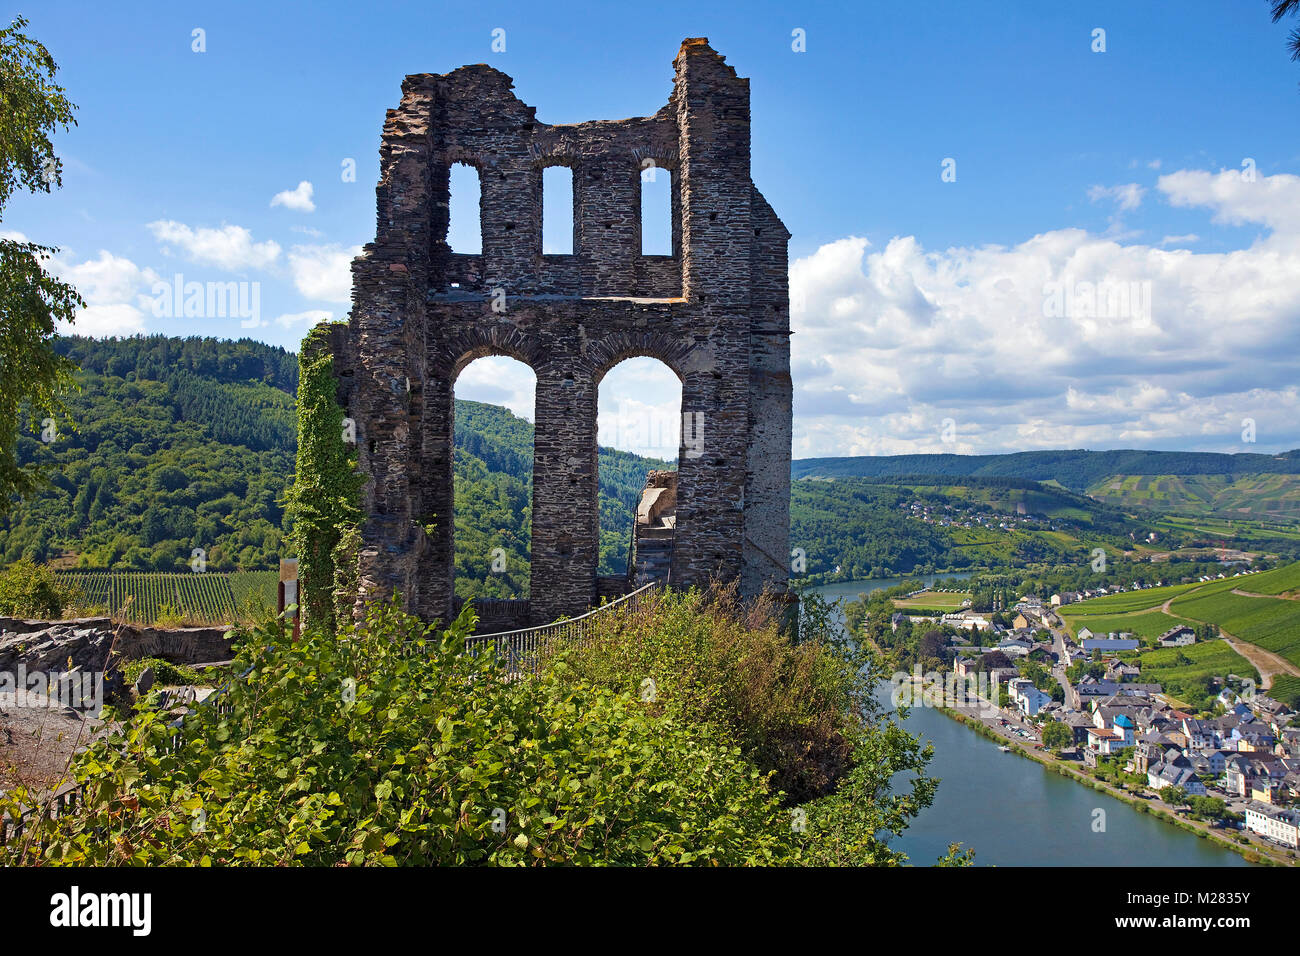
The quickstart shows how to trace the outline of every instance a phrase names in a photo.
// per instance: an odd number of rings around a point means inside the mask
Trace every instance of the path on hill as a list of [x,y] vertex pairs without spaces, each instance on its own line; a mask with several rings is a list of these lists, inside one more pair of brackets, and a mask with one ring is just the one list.
[[[1257,645],[1246,642],[1228,633],[1220,627],[1219,633],[1229,647],[1246,659],[1258,670],[1261,678],[1261,690],[1266,691],[1270,689],[1275,675],[1282,674],[1300,677],[1300,668],[1286,659]],[[1173,600],[1195,593],[1200,588],[1192,588],[1181,594],[1175,595],[1164,602],[1159,609],[1164,613],[1173,616],[1170,606]],[[1251,594],[1235,588],[1231,593],[1249,597],[1276,597],[1272,595]],[[1212,623],[1193,618],[1181,612],[1180,617],[1200,623]]]
[[1300,677],[1300,668],[1276,654],[1258,646],[1238,639],[1220,629],[1220,633],[1228,646],[1245,658],[1259,671],[1261,678],[1261,690],[1267,690],[1271,687],[1274,675],[1285,674]]
[[1234,588],[1231,593],[1235,595],[1256,598],[1272,598],[1296,601],[1300,601],[1300,594],[1293,592],[1284,594],[1270,595],[1256,593]]

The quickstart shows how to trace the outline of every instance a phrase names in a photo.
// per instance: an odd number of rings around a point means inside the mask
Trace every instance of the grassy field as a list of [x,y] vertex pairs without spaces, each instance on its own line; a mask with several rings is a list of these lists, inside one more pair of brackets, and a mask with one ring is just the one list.
[[1117,615],[1085,615],[1073,620],[1066,618],[1066,624],[1072,636],[1076,636],[1079,629],[1085,627],[1102,637],[1111,632],[1130,632],[1140,639],[1149,639],[1157,637],[1178,624],[1194,625],[1194,622],[1166,614],[1157,609]]
[[1300,707],[1300,677],[1289,675],[1278,675],[1274,677],[1272,686],[1268,692],[1270,696],[1287,704],[1293,708]]
[[1166,600],[1188,592],[1199,585],[1189,584],[1140,590],[1091,599],[1064,607],[1060,612],[1063,617],[1072,618],[1086,617],[1095,615],[1109,616],[1160,607]]
[[1187,515],[1230,518],[1248,517],[1267,521],[1294,522],[1300,518],[1300,474],[1270,474],[1232,475],[1115,475],[1099,481],[1087,490],[1095,498],[1120,507],[1150,508]]
[[1206,695],[1205,677],[1224,677],[1230,674],[1259,681],[1259,675],[1251,664],[1220,639],[1196,644],[1183,648],[1165,648],[1146,651],[1139,655],[1142,681],[1162,684],[1166,693],[1189,703],[1200,700]]
[[1227,589],[1221,586],[1230,582],[1215,582],[1176,599],[1171,605],[1171,610],[1186,617],[1214,624],[1235,637],[1279,654],[1294,663],[1300,664],[1300,602],[1270,597],[1252,597],[1233,594],[1230,589],[1241,582],[1232,582]]
[[277,601],[278,571],[224,572],[190,573],[87,571],[56,571],[61,582],[72,585],[80,591],[79,608],[87,612],[102,612],[137,624],[208,624],[224,624],[253,618],[265,611],[274,611]]
[[1240,590],[1250,593],[1269,595],[1278,595],[1300,590],[1300,563],[1295,563],[1240,580],[1237,586]]
[[940,609],[955,610],[960,608],[964,601],[971,599],[971,592],[947,592],[926,590],[906,599],[894,599],[893,604],[901,610],[906,609]]
[[[1213,624],[1234,637],[1278,654],[1300,665],[1300,601],[1269,596],[1253,597],[1231,593],[1236,589],[1263,595],[1285,594],[1300,588],[1300,563],[1294,563],[1268,572],[1207,582],[1130,592],[1090,600],[1061,609],[1061,615],[1073,635],[1084,625],[1094,632],[1128,631],[1140,638],[1153,638],[1179,623],[1195,624],[1199,622]],[[1254,666],[1218,639],[1182,648],[1148,650],[1140,653],[1143,681],[1161,683],[1171,696],[1192,703],[1205,697],[1205,677],[1234,674],[1259,680]],[[1300,678],[1286,678],[1276,685],[1278,694],[1300,693]],[[1170,614],[1160,610],[1165,601],[1170,601]]]
[[[1142,637],[1157,635],[1175,624],[1203,622],[1216,625],[1232,636],[1274,652],[1300,665],[1300,602],[1272,596],[1253,597],[1231,593],[1236,589],[1263,595],[1285,594],[1300,588],[1300,563],[1294,563],[1264,573],[1205,582],[1136,591],[1088,600],[1062,609],[1060,613],[1073,634],[1084,625],[1095,631],[1130,631]],[[1170,601],[1170,615],[1159,610],[1165,601]]]

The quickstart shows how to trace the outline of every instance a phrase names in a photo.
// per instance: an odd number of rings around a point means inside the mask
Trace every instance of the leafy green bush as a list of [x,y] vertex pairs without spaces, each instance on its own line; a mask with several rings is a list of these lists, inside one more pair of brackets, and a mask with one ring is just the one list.
[[618,692],[639,693],[652,686],[656,707],[678,706],[691,721],[716,725],[760,768],[774,773],[774,786],[796,802],[827,793],[848,768],[852,748],[851,733],[875,702],[860,673],[861,660],[817,637],[794,645],[782,631],[779,607],[768,601],[744,608],[731,591],[709,592],[694,590],[685,593],[657,592],[644,599],[636,613],[599,616],[591,640],[563,654],[568,680],[593,683]]
[[[814,593],[804,594],[802,641],[793,645],[782,631],[783,607],[770,599],[741,604],[732,591],[655,592],[633,613],[601,617],[591,640],[560,655],[560,673],[565,681],[591,682],[614,691],[636,692],[664,710],[679,709],[691,720],[713,727],[767,774],[792,806],[791,815],[807,829],[797,862],[807,865],[898,865],[907,859],[888,845],[933,798],[939,781],[924,774],[933,749],[902,729],[900,715],[886,712],[874,690],[887,678],[886,660],[849,644],[826,610],[824,598]],[[940,865],[965,865],[971,861],[971,852],[954,845]],[[899,775],[907,775],[908,788],[894,792]]]
[[158,658],[140,658],[125,662],[122,666],[122,673],[127,684],[134,684],[147,667],[153,668],[156,684],[161,686],[180,685],[197,685],[205,682],[205,678],[192,668],[184,665],[180,665]]
[[[554,677],[513,680],[486,656],[466,655],[467,615],[440,634],[389,606],[373,607],[362,629],[344,628],[338,636],[310,627],[296,644],[286,639],[282,624],[267,625],[243,641],[239,666],[254,669],[223,696],[229,712],[203,706],[183,725],[178,749],[162,715],[142,710],[113,738],[98,743],[78,757],[73,773],[87,785],[88,801],[74,813],[29,827],[24,838],[0,850],[4,862],[95,864],[555,864],[770,863],[795,860],[806,834],[795,828],[762,774],[712,728],[686,718],[680,707],[649,706],[637,697]],[[15,791],[0,799],[0,812],[12,813],[25,794]]]
[[60,617],[65,606],[71,603],[76,597],[74,590],[59,583],[52,568],[23,559],[0,571],[0,616],[54,619]]

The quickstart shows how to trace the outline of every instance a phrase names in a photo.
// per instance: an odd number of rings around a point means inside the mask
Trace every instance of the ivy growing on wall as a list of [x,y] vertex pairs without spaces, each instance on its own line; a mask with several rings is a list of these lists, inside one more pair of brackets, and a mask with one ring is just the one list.
[[305,337],[300,355],[300,372],[297,402],[298,444],[294,481],[286,500],[287,540],[299,559],[299,607],[307,620],[327,625],[331,631],[336,626],[338,610],[350,604],[347,593],[336,594],[336,589],[354,590],[356,548],[359,543],[361,476],[357,473],[355,443],[345,439],[344,413],[336,398],[337,383],[332,356],[325,344],[328,328],[319,325]]

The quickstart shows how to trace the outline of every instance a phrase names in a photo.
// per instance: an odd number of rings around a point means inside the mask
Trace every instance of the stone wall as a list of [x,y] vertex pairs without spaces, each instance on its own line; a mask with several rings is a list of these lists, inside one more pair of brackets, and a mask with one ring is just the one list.
[[[486,355],[509,355],[537,373],[530,616],[535,624],[586,610],[598,597],[596,421],[597,392],[604,374],[624,359],[643,355],[664,361],[682,380],[682,409],[692,425],[680,451],[674,583],[740,578],[745,594],[787,580],[789,471],[791,431],[786,229],[749,179],[749,85],[702,39],[689,39],[674,58],[675,84],[668,103],[652,117],[549,126],[513,94],[510,77],[483,64],[405,78],[401,105],[387,114],[382,143],[376,238],[353,264],[353,307],[348,325],[331,331],[342,404],[356,423],[360,468],[367,477],[359,603],[398,591],[412,610],[427,618],[448,618],[453,610],[452,471],[453,385],[467,363]],[[459,161],[479,170],[483,253],[454,255],[447,245],[450,167]],[[554,164],[574,170],[574,253],[563,256],[541,254],[542,170]],[[641,255],[640,176],[649,165],[672,176],[673,255]]]

